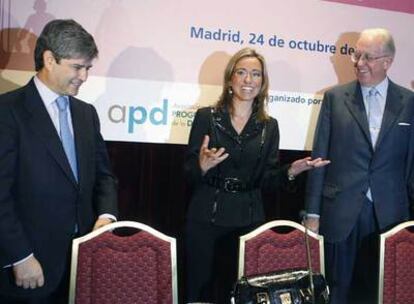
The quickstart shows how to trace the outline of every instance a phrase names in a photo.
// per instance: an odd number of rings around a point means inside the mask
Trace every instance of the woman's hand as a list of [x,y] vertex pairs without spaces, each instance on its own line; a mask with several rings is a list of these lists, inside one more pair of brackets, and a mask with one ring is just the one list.
[[224,148],[213,148],[209,149],[208,147],[209,141],[209,136],[205,135],[203,142],[200,148],[199,159],[199,163],[202,173],[202,175],[205,175],[208,170],[214,167],[226,159],[229,155],[230,154],[226,153]]
[[307,158],[300,159],[293,162],[288,170],[288,175],[291,176],[296,176],[305,171],[325,166],[329,164],[331,162],[328,160],[324,160],[321,158],[317,158],[312,160],[311,157],[305,157]]

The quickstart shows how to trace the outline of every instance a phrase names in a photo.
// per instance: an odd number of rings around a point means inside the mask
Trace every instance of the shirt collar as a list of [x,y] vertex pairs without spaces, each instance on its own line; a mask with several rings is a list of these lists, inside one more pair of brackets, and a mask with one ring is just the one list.
[[389,83],[389,81],[388,77],[385,77],[383,81],[382,81],[378,84],[374,86],[361,86],[362,93],[364,97],[368,95],[370,89],[374,87],[376,88],[378,92],[381,97],[385,97],[387,94],[388,87]]
[[49,105],[55,102],[55,101],[60,95],[56,93],[53,91],[48,87],[36,76],[34,78],[34,82],[39,94],[45,105]]

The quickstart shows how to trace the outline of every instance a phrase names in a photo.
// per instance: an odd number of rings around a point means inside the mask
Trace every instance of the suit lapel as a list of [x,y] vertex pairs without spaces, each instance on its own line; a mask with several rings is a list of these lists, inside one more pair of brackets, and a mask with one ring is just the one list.
[[376,146],[379,146],[386,135],[389,131],[400,114],[403,108],[403,97],[396,88],[395,84],[390,81],[387,93],[387,97],[384,112],[380,130],[377,141]]
[[368,121],[366,111],[363,100],[361,89],[358,83],[354,82],[352,86],[345,92],[345,103],[350,112],[357,122],[363,133],[367,141],[372,145],[371,137],[370,135]]
[[65,153],[59,136],[56,131],[56,129],[50,117],[32,80],[27,86],[26,95],[24,105],[29,114],[28,121],[28,125],[40,139],[51,155],[54,158],[65,174],[76,187],[77,185]]

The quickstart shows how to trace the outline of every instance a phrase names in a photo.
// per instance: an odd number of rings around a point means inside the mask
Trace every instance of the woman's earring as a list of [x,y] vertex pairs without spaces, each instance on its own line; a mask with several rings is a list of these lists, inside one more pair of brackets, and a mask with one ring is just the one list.
[[231,87],[228,88],[228,92],[231,96],[233,93],[233,91]]

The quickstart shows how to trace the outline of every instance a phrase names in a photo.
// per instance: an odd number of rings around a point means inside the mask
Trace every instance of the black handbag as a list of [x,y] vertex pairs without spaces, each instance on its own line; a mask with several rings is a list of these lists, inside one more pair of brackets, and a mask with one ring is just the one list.
[[237,281],[233,290],[233,296],[232,301],[236,304],[314,304],[326,304],[329,300],[329,288],[323,275],[318,273],[312,273],[312,282],[308,270],[298,269],[300,270],[288,270],[260,275],[247,277],[243,277]]
[[[291,269],[253,276],[243,277],[236,282],[233,291],[232,302],[235,304],[327,304],[329,301],[329,288],[323,275],[312,271],[311,256],[308,237],[308,229],[305,224],[305,237],[306,253],[308,269]],[[307,215],[303,213],[304,220]]]

